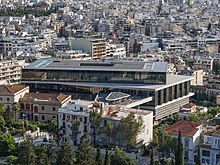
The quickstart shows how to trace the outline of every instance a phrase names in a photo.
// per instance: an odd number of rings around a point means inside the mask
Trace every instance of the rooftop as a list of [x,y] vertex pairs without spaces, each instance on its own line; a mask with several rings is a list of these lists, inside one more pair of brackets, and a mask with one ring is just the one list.
[[40,101],[45,101],[58,102],[60,103],[69,97],[70,97],[70,95],[58,94],[41,93],[26,93],[23,98],[20,98],[19,101],[25,102]]
[[161,72],[166,73],[167,67],[167,63],[165,62],[153,62],[133,61],[89,61],[69,60],[38,60],[25,67],[25,69],[32,69],[61,70],[85,70],[106,71],[131,71],[150,72]]
[[201,124],[197,122],[183,121],[179,121],[177,122],[163,130],[163,132],[165,132],[169,134],[176,135],[178,135],[180,130],[180,133],[181,131],[182,136],[190,136],[190,137],[194,136],[199,129],[198,126],[202,125]]
[[3,85],[1,86],[0,87],[0,94],[14,94],[28,87],[20,85]]

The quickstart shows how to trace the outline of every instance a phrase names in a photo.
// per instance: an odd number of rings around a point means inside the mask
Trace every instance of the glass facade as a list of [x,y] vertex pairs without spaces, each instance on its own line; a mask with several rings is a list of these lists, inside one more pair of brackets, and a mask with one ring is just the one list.
[[25,80],[36,80],[57,81],[62,81],[83,82],[89,82],[110,83],[122,83],[141,84],[166,84],[166,73],[154,72],[146,72],[116,71],[92,71],[92,69],[88,71],[79,71],[57,70],[28,70],[24,69],[23,71],[22,69],[22,79]]

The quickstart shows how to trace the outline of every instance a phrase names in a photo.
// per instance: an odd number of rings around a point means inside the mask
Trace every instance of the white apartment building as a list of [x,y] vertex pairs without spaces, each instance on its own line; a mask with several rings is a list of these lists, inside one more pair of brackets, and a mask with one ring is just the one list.
[[220,130],[211,131],[207,130],[209,131],[204,134],[204,141],[200,146],[200,155],[202,164],[215,165],[220,165],[220,134]]
[[[69,141],[71,145],[74,145],[79,144],[80,140],[80,136],[81,137],[86,133],[90,134],[92,130],[91,131],[89,116],[89,112],[93,110],[102,111],[102,120],[101,125],[105,125],[110,122],[113,126],[113,128],[117,127],[117,126],[122,118],[124,118],[129,115],[130,112],[133,112],[135,116],[136,120],[138,120],[138,117],[141,116],[143,120],[143,125],[142,129],[140,133],[137,137],[137,143],[142,144],[146,144],[150,142],[152,140],[153,136],[153,112],[144,110],[145,111],[134,109],[127,109],[120,107],[105,105],[102,103],[92,102],[81,100],[72,101],[72,103],[63,108],[58,109],[58,129],[61,129],[61,132],[64,136]],[[77,121],[81,124],[79,124],[77,136],[73,135],[72,129],[71,128],[73,125],[71,121]],[[120,146],[124,146],[126,145],[124,141],[120,141],[119,139],[113,141],[111,138],[111,144],[114,145]],[[97,143],[101,145],[106,145],[104,144],[103,143],[103,137],[106,136],[101,133],[97,135]]]
[[21,77],[21,71],[22,69],[25,65],[25,61],[21,60],[22,61],[14,60],[11,60],[7,61],[0,61],[0,85],[5,84],[9,84],[7,83],[13,84],[19,82]]
[[124,45],[122,44],[107,44],[106,47],[106,57],[126,57],[126,49]]
[[198,143],[199,145],[200,139],[200,135],[203,130],[203,128],[202,124],[196,122],[192,122],[184,120],[183,121],[179,121],[177,122],[162,131],[165,133],[165,132],[172,136],[176,139],[178,138],[179,130],[181,133],[182,141],[183,145],[184,155],[183,154],[184,158],[185,165],[194,165],[194,156],[196,153]]
[[213,67],[213,63],[214,59],[210,57],[198,57],[200,58],[196,59],[196,61],[193,65],[194,70],[195,69],[199,69],[197,70],[202,69],[207,72],[208,72],[212,71]]

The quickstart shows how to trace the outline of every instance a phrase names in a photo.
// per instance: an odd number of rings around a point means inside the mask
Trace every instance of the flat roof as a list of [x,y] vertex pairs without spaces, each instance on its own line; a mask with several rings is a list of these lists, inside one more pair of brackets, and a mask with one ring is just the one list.
[[78,70],[99,71],[131,71],[136,72],[134,71],[145,72],[157,72],[166,73],[167,69],[167,63],[165,62],[153,62],[133,61],[89,61],[69,60],[36,60],[36,61],[25,67],[24,69],[32,69],[53,70]]
[[66,85],[86,86],[93,87],[97,87],[116,88],[125,89],[144,90],[159,90],[172,86],[188,81],[190,81],[195,78],[191,76],[174,75],[168,74],[167,75],[167,80],[166,84],[135,84],[117,83],[107,83],[89,82],[73,82],[59,81],[53,80],[55,81],[25,81],[25,80],[21,82],[26,83],[32,83],[47,84]]

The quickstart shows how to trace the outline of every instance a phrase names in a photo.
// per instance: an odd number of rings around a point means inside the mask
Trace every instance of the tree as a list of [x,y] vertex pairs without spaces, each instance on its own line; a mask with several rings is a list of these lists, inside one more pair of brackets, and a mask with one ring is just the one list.
[[56,164],[57,165],[74,165],[75,163],[73,150],[70,145],[66,142],[63,142],[60,150],[58,154],[58,158]]
[[17,164],[17,157],[13,155],[11,155],[6,158],[6,162],[8,165],[12,165]]
[[10,107],[7,107],[3,116],[5,120],[6,121],[8,122],[6,123],[11,123],[14,118],[14,114],[11,109]]
[[181,137],[181,133],[179,130],[177,147],[175,155],[175,164],[178,165],[183,165],[184,164],[183,157],[183,146]]
[[17,114],[17,113],[20,109],[20,105],[16,102],[15,101],[12,105],[12,109],[14,112],[15,121],[17,120],[17,116],[16,118]]
[[133,112],[132,112],[125,118],[121,119],[120,123],[119,124],[118,129],[122,137],[122,139],[126,140],[128,147],[130,147],[136,144],[137,138],[138,135],[141,130],[143,123],[142,117],[140,115],[137,120],[135,120],[135,116]]
[[115,130],[113,130],[113,126],[112,123],[107,123],[107,124],[101,127],[100,129],[100,133],[105,135],[102,137],[102,139],[103,143],[108,147],[110,147],[111,139],[113,138]]
[[151,157],[150,161],[150,165],[155,165],[154,159],[153,148],[151,150],[150,159]]
[[35,165],[35,161],[36,155],[34,149],[34,147],[31,141],[30,137],[26,137],[28,138],[23,142],[20,145],[18,149],[18,164],[23,165]]
[[116,147],[114,152],[111,156],[111,165],[135,165],[136,163],[129,157],[127,157],[124,151],[117,147]]
[[47,148],[44,146],[38,146],[35,148],[35,152],[37,156],[36,159],[36,164],[39,165],[50,165],[51,163],[47,153]]
[[6,108],[6,106],[4,104],[0,103],[0,115],[3,116],[4,116]]
[[71,138],[74,142],[74,145],[77,145],[77,142],[79,131],[80,122],[76,120],[71,120],[70,123],[71,121],[71,125],[69,127],[71,131],[71,135],[70,133]]
[[16,147],[15,141],[14,140],[12,136],[10,136],[12,135],[8,133],[6,134],[5,134],[1,136],[0,137],[0,155],[3,156],[7,156],[11,154],[15,151]]
[[103,165],[102,154],[100,148],[101,147],[98,147],[96,153],[96,164],[99,165]]
[[176,142],[175,142],[173,137],[166,133],[162,134],[160,137],[159,135],[158,151],[162,153],[165,157],[169,156],[170,153],[175,153],[176,149]]
[[46,128],[48,132],[54,135],[57,134],[57,120],[58,119],[54,118],[50,120],[49,119],[47,126],[46,127],[48,128]]
[[105,159],[104,164],[105,165],[110,165],[111,164],[110,155],[108,152],[108,149],[106,149]]
[[195,165],[201,165],[200,154],[200,147],[198,147],[196,159]]
[[93,111],[90,111],[89,120],[90,120],[92,132],[93,142],[94,147],[96,147],[96,137],[98,129],[100,126],[102,119],[102,113],[97,111],[97,110],[94,109]]
[[4,127],[6,123],[3,117],[1,115],[0,118],[0,128],[3,128]]
[[90,146],[89,141],[86,136],[87,135],[85,135],[81,137],[81,139],[80,143],[76,152],[76,164],[83,165],[91,165],[95,164],[94,156],[93,153],[93,149],[91,145]]

